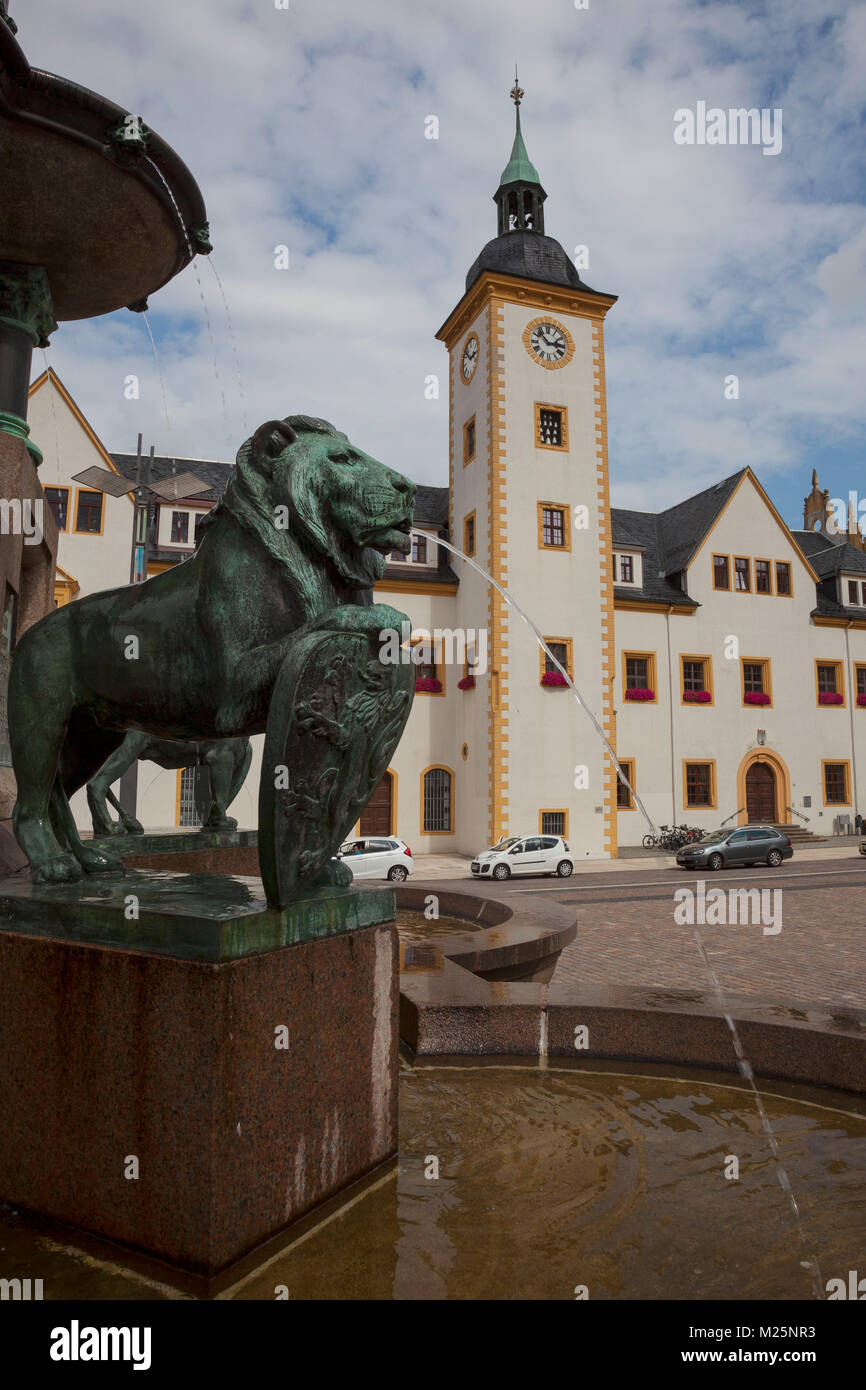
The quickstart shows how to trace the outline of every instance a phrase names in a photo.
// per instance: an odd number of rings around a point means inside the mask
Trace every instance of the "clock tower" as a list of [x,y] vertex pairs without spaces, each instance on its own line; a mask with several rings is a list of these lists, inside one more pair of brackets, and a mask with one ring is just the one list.
[[[546,637],[614,748],[614,620],[604,355],[604,319],[615,298],[586,286],[561,244],[544,233],[545,190],[526,150],[519,117],[523,92],[515,80],[516,127],[511,155],[496,192],[497,235],[486,244],[467,274],[465,293],[437,335],[449,351],[450,525],[452,538],[510,592]],[[616,776],[593,724],[541,652],[529,628],[470,566],[454,559],[460,578],[456,619],[465,630],[487,629],[487,671],[460,701],[457,732],[471,776],[463,777],[463,847],[476,851],[482,838],[492,845],[501,835],[563,834],[578,859],[616,854]]]

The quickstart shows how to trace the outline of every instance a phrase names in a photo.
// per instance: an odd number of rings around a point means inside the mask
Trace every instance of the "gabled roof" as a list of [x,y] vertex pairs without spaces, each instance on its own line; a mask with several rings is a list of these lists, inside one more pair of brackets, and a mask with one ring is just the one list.
[[638,588],[616,586],[614,592],[615,598],[652,603],[662,603],[697,608],[697,603],[678,584],[667,577],[660,531],[660,514],[611,508],[613,549],[641,550],[642,554],[642,586]]
[[749,469],[742,469],[731,476],[658,514],[662,567],[667,574],[683,570],[697,552]]
[[115,473],[120,471],[106,448],[53,368],[49,367],[31,385],[28,392],[28,399],[32,399],[49,381],[59,397],[68,408],[102,459],[107,469]]

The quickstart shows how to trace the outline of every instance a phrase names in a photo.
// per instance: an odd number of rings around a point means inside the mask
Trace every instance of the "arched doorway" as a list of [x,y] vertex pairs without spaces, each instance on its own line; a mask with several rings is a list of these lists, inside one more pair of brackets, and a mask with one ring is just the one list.
[[776,776],[770,764],[766,762],[755,762],[747,769],[745,781],[747,822],[752,823],[762,823],[773,822],[777,819],[776,808]]
[[389,835],[393,833],[394,774],[387,770],[374,790],[369,802],[360,819],[360,834],[375,836]]
[[789,824],[792,818],[789,809],[791,802],[791,782],[789,770],[783,759],[773,750],[762,747],[753,750],[744,757],[737,771],[737,790],[738,824],[765,823]]

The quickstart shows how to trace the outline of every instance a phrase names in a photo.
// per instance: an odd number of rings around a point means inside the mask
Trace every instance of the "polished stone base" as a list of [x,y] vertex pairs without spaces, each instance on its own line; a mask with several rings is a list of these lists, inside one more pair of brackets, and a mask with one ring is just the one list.
[[64,885],[35,885],[28,879],[0,881],[0,926],[27,933],[162,954],[187,959],[220,962],[395,919],[395,890],[387,884],[356,885],[349,890],[333,887],[309,888],[284,910],[268,908],[259,878],[132,869],[118,877],[95,877]]
[[139,868],[188,873],[210,873],[259,876],[258,835],[256,830],[234,830],[178,829],[160,832],[93,837],[86,843],[124,861],[126,868]]
[[[396,1151],[398,955],[393,922],[382,922],[218,963],[84,942],[5,926],[0,933],[0,1199],[210,1277],[216,1275],[388,1161]],[[342,897],[370,902],[374,896],[352,888]]]

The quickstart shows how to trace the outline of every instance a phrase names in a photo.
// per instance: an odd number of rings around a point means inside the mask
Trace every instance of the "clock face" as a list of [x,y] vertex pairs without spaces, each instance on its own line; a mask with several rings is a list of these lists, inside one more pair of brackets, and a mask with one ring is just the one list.
[[524,342],[530,355],[542,366],[554,369],[565,365],[571,358],[574,352],[574,343],[567,329],[552,318],[543,317],[531,321],[524,333]]
[[461,371],[463,379],[467,384],[472,379],[479,359],[479,339],[474,333],[469,336],[465,344],[461,360]]

